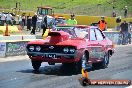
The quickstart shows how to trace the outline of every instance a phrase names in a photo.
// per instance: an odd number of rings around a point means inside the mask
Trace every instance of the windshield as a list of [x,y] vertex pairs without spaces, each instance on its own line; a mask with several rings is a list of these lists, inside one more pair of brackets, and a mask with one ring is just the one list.
[[52,22],[51,20],[50,25],[57,25],[62,24],[66,24],[66,20],[62,19],[52,19]]
[[52,10],[48,9],[40,8],[38,8],[37,14],[44,15],[51,15],[52,14]]
[[55,22],[56,26],[58,24],[65,24],[66,22],[66,21],[62,19],[59,19],[55,20]]
[[87,28],[83,28],[71,27],[56,27],[56,31],[63,31],[68,33],[72,36],[69,37],[74,38],[86,38],[87,40],[88,36]]

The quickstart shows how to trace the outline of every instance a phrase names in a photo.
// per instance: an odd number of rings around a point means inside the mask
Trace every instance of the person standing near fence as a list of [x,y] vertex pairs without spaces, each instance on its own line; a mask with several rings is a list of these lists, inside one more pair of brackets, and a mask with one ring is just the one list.
[[4,26],[4,24],[6,20],[6,15],[4,14],[4,10],[1,15],[1,20],[0,18],[1,22],[1,26]]
[[31,30],[32,17],[31,18],[30,13],[28,17],[27,15],[27,31],[30,30]]
[[12,15],[8,12],[7,16],[6,17],[6,22],[7,24],[12,26],[13,25],[12,20],[13,19]]
[[18,15],[18,18],[19,24],[22,28],[23,24],[22,23],[22,19],[21,15]]
[[127,6],[125,6],[124,11],[124,18],[126,18],[128,14],[128,10]]
[[128,28],[128,24],[125,20],[123,21],[125,22],[121,23],[120,28],[121,30],[120,31],[122,35],[123,39],[122,37],[122,45],[126,45],[128,41],[127,42],[129,33]]
[[26,22],[26,17],[24,12],[22,15],[22,28],[23,30]]
[[121,20],[121,16],[117,16],[119,17],[116,17],[116,24],[117,22],[116,28],[115,26],[116,31],[120,31],[120,26]]
[[42,26],[43,30],[42,35],[43,36],[45,32],[48,27],[47,20],[47,16],[45,16],[43,17]]
[[116,17],[117,13],[116,15],[115,7],[113,7],[112,16],[112,17]]
[[107,27],[107,22],[106,24],[105,17],[103,16],[101,16],[101,19],[98,23],[98,27],[99,25],[100,30],[105,31]]
[[72,14],[70,19],[66,21],[68,22],[65,22],[69,25],[77,25],[77,19],[76,21],[75,16],[76,15]]
[[37,17],[36,27],[36,31],[39,31],[40,33],[41,28],[42,18],[39,14]]
[[35,12],[35,14],[32,18],[32,25],[33,27],[31,31],[31,34],[35,34],[36,26],[37,18],[37,14]]

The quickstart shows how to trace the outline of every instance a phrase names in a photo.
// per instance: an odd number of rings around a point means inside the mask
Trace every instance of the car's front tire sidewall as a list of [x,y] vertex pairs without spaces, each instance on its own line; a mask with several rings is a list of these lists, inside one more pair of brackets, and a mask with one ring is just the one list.
[[106,53],[104,57],[102,62],[101,63],[101,67],[103,68],[107,68],[109,63],[109,53]]
[[38,61],[34,61],[32,60],[31,62],[33,67],[35,71],[38,71],[40,67],[42,62]]
[[[84,53],[77,64],[77,71],[80,72],[81,72],[82,67],[83,68],[87,66],[86,65],[87,59],[85,54]],[[81,66],[84,65],[86,66]]]

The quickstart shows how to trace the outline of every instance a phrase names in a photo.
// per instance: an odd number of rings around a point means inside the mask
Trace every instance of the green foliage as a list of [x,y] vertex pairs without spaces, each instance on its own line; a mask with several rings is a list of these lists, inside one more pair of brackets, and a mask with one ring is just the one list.
[[123,10],[124,6],[128,6],[129,14],[132,13],[132,0],[0,0],[1,5],[0,8],[6,8],[10,9],[15,7],[16,3],[16,2],[20,2],[21,4],[21,9],[24,10],[31,10],[35,11],[38,9],[35,7],[40,6],[51,6],[53,7],[55,12],[64,13],[73,13],[73,12],[77,14],[95,15],[105,15],[110,16],[112,12],[112,8],[113,6],[117,8],[115,8],[117,13],[119,14],[117,15],[123,15]]

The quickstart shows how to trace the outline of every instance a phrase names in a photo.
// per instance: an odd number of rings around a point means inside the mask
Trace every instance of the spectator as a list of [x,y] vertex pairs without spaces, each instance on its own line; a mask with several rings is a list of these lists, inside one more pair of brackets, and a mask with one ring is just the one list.
[[120,26],[121,30],[120,31],[123,37],[122,40],[122,44],[125,45],[127,44],[128,37],[129,33],[128,28],[128,23],[124,20],[123,24],[122,22]]
[[39,33],[41,29],[42,18],[39,14],[37,17],[36,30],[37,28],[36,32],[38,29]]
[[28,17],[27,15],[27,31],[30,30],[31,30],[32,19],[30,15],[30,13]]
[[120,29],[121,16],[117,16],[119,17],[116,17],[116,24],[117,22],[116,30],[119,31]]
[[129,28],[131,32],[132,30],[132,22],[129,22]]
[[26,17],[24,12],[22,15],[22,27],[24,30],[25,23],[26,25]]
[[128,14],[128,10],[127,6],[125,6],[124,11],[124,18],[126,18]]
[[75,16],[76,15],[72,14],[71,17],[67,22],[68,25],[77,25],[77,20],[76,22]]
[[42,35],[43,36],[48,26],[47,23],[47,17],[46,15],[43,19],[42,26],[43,30]]
[[19,24],[22,28],[23,25],[22,22],[22,18],[19,14],[18,17]]
[[35,34],[36,26],[37,18],[37,14],[35,12],[35,14],[32,18],[32,23],[33,29],[31,30],[31,34]]
[[1,22],[1,26],[4,26],[4,24],[6,20],[6,15],[4,14],[4,10],[1,15],[1,20],[0,18]]
[[13,19],[12,15],[8,12],[7,17],[6,15],[6,20],[7,24],[12,25],[13,25],[12,20]]
[[106,24],[105,18],[106,17],[102,16],[100,22],[99,20],[98,25],[100,29],[100,30],[105,31],[107,27],[107,22]]
[[112,17],[116,17],[116,14],[115,7],[113,7],[112,16]]

